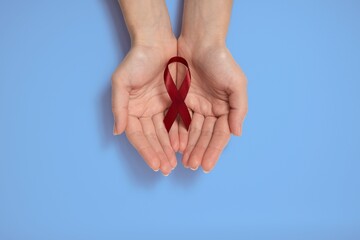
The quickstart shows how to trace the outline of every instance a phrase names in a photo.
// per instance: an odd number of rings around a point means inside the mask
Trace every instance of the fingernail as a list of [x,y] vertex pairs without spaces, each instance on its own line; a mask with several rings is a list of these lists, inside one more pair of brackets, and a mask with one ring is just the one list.
[[190,167],[191,170],[196,171],[198,168],[199,167],[193,168]]
[[157,170],[153,169],[156,173],[157,171],[158,173],[159,169],[155,169]]
[[171,167],[172,165],[172,170],[174,170],[177,165],[177,161],[175,158],[172,162]]
[[113,135],[118,135],[118,134],[116,130],[116,125],[114,123],[113,130]]
[[204,173],[207,174],[211,171],[207,171],[203,170]]

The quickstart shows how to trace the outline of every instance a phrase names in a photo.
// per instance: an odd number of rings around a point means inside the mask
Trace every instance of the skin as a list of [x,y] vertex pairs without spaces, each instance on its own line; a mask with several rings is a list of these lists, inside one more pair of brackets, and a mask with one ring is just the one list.
[[[134,1],[120,0],[120,5],[131,37],[132,45],[131,49],[123,61],[113,74],[112,85],[114,123],[114,135],[121,134],[124,130],[129,140],[150,167],[155,171],[160,170],[166,177],[176,165],[175,152],[179,151],[183,153],[182,163],[195,171],[200,165],[206,173],[213,169],[229,139],[231,134],[240,135],[243,121],[247,111],[246,78],[226,47],[225,40],[231,11],[232,1],[202,0],[185,0],[182,33],[177,41],[173,34],[168,14],[164,0]],[[171,103],[163,82],[163,72],[169,58],[176,55],[184,57],[189,63],[192,76],[192,81],[190,89],[185,101],[192,116],[192,121],[188,133],[181,120],[176,121],[168,134],[163,123],[164,113]],[[184,66],[172,64],[169,70],[179,86],[184,76]]]
[[[182,32],[178,42],[178,55],[188,60],[192,75],[192,83],[185,102],[193,114],[192,122],[188,133],[181,121],[179,127],[179,139],[180,145],[179,149],[183,154],[182,161],[185,167],[189,167],[195,171],[200,165],[206,173],[211,171],[214,167],[230,138],[230,133],[239,136],[242,131],[242,126],[248,107],[246,87],[247,83],[246,77],[227,49],[225,41],[231,13],[232,1],[202,0],[185,0]],[[178,82],[182,78],[184,69],[179,68],[178,75]]]
[[[112,79],[112,108],[114,116],[114,134],[117,135],[125,131],[128,139],[149,166],[155,171],[160,170],[166,177],[177,164],[175,153],[178,149],[179,141],[177,123],[174,124],[168,135],[163,123],[164,112],[171,103],[166,90],[163,80],[163,72],[168,59],[177,54],[177,42],[172,32],[169,18],[165,2],[161,0],[145,1],[119,1],[131,38],[132,48],[114,73]],[[176,73],[173,65],[169,72]]]

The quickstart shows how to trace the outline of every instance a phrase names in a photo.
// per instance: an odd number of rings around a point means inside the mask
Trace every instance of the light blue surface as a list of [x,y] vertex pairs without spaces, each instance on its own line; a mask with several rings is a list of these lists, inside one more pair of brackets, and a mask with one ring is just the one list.
[[[123,136],[114,138],[112,131],[110,76],[130,47],[129,37],[116,1],[0,1],[0,239],[153,239],[302,239],[360,239],[360,2],[352,0],[338,1],[235,1],[227,43],[234,57],[243,68],[249,80],[249,111],[242,138],[233,137],[213,172],[207,175],[187,170],[180,165],[168,178],[151,171]],[[179,35],[182,2],[167,0],[175,32]]]

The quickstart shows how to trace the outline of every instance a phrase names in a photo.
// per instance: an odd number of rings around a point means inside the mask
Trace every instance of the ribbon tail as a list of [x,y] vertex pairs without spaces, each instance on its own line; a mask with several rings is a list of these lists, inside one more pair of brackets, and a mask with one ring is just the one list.
[[176,120],[177,114],[178,113],[176,107],[174,103],[170,105],[170,107],[164,118],[163,122],[164,122],[165,127],[167,130],[169,132],[175,120]]
[[187,130],[189,130],[189,128],[191,121],[191,117],[187,107],[185,103],[184,103],[180,104],[180,105],[178,109],[180,116]]

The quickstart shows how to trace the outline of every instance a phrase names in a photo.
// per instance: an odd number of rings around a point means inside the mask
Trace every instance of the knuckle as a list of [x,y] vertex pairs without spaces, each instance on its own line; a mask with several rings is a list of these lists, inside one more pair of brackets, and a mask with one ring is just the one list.
[[225,137],[230,136],[230,130],[215,130],[213,133],[214,137],[215,136]]
[[126,136],[130,139],[134,138],[135,137],[141,136],[142,134],[143,133],[139,130],[135,131],[129,132],[126,132]]
[[201,129],[198,127],[191,126],[189,132],[189,134],[192,134],[201,132]]
[[201,153],[204,153],[206,151],[207,147],[207,145],[202,143],[198,143],[198,145],[197,143],[194,149],[194,155]]
[[151,141],[157,140],[157,137],[155,133],[153,132],[145,132],[144,134],[146,137],[147,138]]
[[201,135],[207,137],[212,136],[213,132],[212,130],[202,130],[201,133]]
[[214,150],[218,152],[222,152],[225,147],[226,143],[227,142],[217,145],[211,145],[207,148]]

